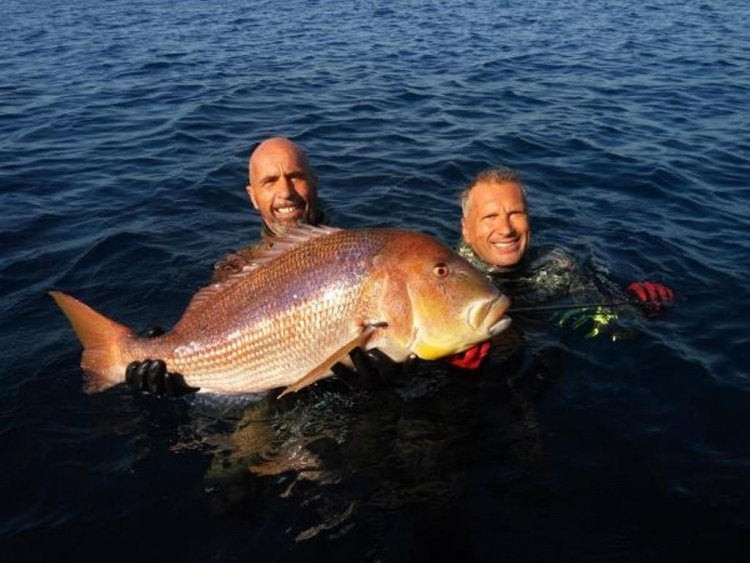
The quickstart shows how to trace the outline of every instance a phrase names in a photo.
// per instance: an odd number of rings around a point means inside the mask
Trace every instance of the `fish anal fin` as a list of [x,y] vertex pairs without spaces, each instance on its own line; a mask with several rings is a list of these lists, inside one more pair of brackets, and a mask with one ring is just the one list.
[[330,371],[332,366],[338,362],[346,358],[353,349],[360,346],[364,346],[379,326],[368,325],[364,330],[353,339],[337,350],[311,371],[296,382],[286,387],[283,392],[278,395],[279,399],[288,393],[297,391],[309,385],[326,376]]

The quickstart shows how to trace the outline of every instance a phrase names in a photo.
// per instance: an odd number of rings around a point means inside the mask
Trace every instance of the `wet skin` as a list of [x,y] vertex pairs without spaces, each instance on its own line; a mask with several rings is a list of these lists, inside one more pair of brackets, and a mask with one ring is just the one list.
[[266,225],[277,235],[285,232],[288,228],[303,223],[309,223],[317,205],[317,181],[304,153],[291,141],[281,138],[274,138],[263,142],[254,152],[250,159],[249,168],[250,183],[246,189],[253,205],[259,212]]
[[462,220],[462,233],[464,239],[481,259],[490,264],[501,267],[513,266],[521,260],[529,245],[531,234],[531,227],[521,186],[511,181],[498,182],[480,182],[472,190],[468,198],[466,213]]

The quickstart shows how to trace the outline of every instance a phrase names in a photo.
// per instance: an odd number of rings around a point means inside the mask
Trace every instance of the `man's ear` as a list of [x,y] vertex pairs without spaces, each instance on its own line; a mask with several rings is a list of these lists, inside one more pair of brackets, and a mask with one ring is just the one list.
[[252,204],[255,209],[259,209],[255,198],[254,193],[250,184],[249,184],[247,185],[246,186],[246,191],[250,199]]
[[462,216],[461,222],[461,226],[462,236],[463,240],[468,242],[467,237],[466,219]]

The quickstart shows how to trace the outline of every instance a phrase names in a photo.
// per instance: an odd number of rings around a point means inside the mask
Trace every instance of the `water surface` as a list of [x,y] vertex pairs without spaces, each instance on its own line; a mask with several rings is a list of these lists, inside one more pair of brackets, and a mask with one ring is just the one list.
[[[746,2],[664,1],[619,5],[603,2],[329,2],[71,1],[63,3],[4,1],[0,26],[5,55],[0,60],[0,312],[5,369],[0,372],[0,446],[5,464],[0,481],[0,539],[5,560],[246,560],[271,557],[275,560],[595,560],[738,560],[750,528],[750,449],[747,438],[750,374],[747,356],[749,306],[750,49]],[[331,380],[283,401],[223,402],[203,399],[159,400],[118,388],[92,397],[82,393],[78,342],[45,290],[64,288],[113,317],[137,328],[173,323],[222,253],[255,240],[259,223],[244,194],[246,157],[254,144],[270,135],[287,135],[304,146],[316,168],[327,208],[337,225],[414,227],[454,244],[458,236],[457,193],[476,171],[500,164],[517,167],[528,184],[535,244],[560,244],[622,283],[645,278],[670,283],[681,295],[676,308],[659,319],[638,321],[639,339],[615,343],[549,327],[536,330],[511,359],[495,358],[481,373],[459,377],[443,368],[424,369],[375,390]]]

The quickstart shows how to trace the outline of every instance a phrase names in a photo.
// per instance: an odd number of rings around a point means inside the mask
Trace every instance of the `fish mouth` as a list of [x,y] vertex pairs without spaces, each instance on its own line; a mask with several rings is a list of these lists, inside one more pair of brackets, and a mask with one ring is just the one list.
[[510,318],[504,315],[511,303],[505,294],[498,297],[470,307],[467,314],[467,321],[470,327],[479,332],[492,336],[504,330],[510,323]]
[[491,336],[493,336],[503,331],[509,327],[511,323],[511,318],[507,316],[504,316],[488,329]]

